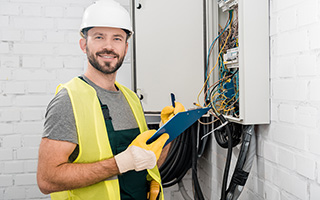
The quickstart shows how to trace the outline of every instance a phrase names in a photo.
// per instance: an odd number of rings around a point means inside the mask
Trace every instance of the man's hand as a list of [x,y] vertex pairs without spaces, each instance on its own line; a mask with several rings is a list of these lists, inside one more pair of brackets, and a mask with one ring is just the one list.
[[171,106],[167,106],[162,109],[161,114],[161,120],[162,124],[164,124],[175,115],[180,112],[186,111],[185,110],[185,109],[183,105],[179,102],[175,102],[175,107]]
[[163,147],[169,137],[167,133],[161,135],[158,139],[150,144],[146,144],[147,140],[157,131],[155,130],[148,130],[137,136],[125,151],[122,152],[114,157],[118,166],[120,173],[123,173],[132,170],[140,171],[146,169],[152,169],[155,165],[160,156]]

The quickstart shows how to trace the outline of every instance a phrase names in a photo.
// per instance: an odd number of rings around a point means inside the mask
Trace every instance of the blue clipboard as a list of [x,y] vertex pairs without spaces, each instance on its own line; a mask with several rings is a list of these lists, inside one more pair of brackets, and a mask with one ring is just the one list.
[[165,133],[169,134],[169,138],[165,144],[164,146],[165,146],[177,137],[194,123],[211,109],[211,107],[205,107],[207,108],[202,108],[180,112],[173,117],[157,130],[155,134],[147,141],[148,144],[153,142],[154,141],[161,135]]

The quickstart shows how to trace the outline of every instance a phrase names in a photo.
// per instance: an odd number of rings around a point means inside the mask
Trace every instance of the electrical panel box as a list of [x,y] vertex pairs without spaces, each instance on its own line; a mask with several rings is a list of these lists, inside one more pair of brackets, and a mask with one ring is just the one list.
[[[208,84],[208,88],[216,82],[215,89],[209,89],[207,98],[215,108],[218,114],[222,114],[231,121],[237,122],[243,124],[266,124],[270,122],[269,82],[269,9],[268,1],[246,0],[217,0],[211,2],[209,6],[208,31],[208,41],[211,45],[213,52],[209,60],[210,65],[208,71],[212,71],[213,75]],[[215,38],[217,43],[213,44]]]
[[[140,97],[146,114],[153,113],[159,113],[163,107],[170,105],[170,93],[175,93],[176,99],[188,109],[194,106],[195,102],[202,106],[211,104],[218,113],[223,115],[231,121],[243,124],[267,124],[270,120],[269,83],[269,5],[268,1],[247,0],[205,0],[201,1],[193,0],[133,0],[132,8],[134,25],[133,58],[134,74],[133,72],[134,81],[133,88]],[[211,72],[212,76],[208,77]]]
[[134,33],[134,45],[135,87],[136,93],[140,96],[142,104],[146,113],[159,113],[166,106],[171,105],[170,93],[174,93],[177,101],[181,102],[187,109],[192,107],[204,81],[205,44],[204,39],[206,37],[203,12],[204,8],[202,1],[194,0],[133,0]]

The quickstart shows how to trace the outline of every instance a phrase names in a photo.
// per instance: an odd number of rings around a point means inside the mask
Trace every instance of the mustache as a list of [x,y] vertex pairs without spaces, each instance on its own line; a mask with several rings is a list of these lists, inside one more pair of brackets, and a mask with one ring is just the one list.
[[96,51],[96,56],[99,56],[101,54],[108,54],[113,55],[119,57],[119,54],[115,53],[114,51],[108,50],[104,49],[106,50],[104,50],[97,52]]

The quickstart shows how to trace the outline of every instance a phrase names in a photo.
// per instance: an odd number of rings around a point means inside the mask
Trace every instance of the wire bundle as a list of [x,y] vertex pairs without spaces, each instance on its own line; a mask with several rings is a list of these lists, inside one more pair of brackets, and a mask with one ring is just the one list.
[[238,47],[238,22],[237,17],[232,17],[237,15],[232,13],[237,13],[237,7],[235,10],[229,12],[229,30],[225,31],[221,27],[220,31],[221,36],[219,37],[220,49],[220,53],[218,58],[219,70],[219,80],[226,80],[224,81],[220,81],[219,86],[215,91],[211,91],[210,94],[211,100],[215,106],[215,110],[221,114],[233,116],[238,118],[239,107],[238,103],[239,97],[239,93],[238,68],[229,68],[225,65],[228,63],[223,57],[227,50]]
[[190,158],[192,154],[192,149],[188,147],[191,146],[191,139],[189,136],[191,133],[189,128],[183,133],[174,140],[173,140],[171,145],[170,150],[165,161],[162,165],[159,170],[162,178],[162,181],[163,187],[169,187],[179,182],[185,175],[190,168],[192,163]]
[[[232,15],[234,16],[232,21],[231,28],[231,32],[227,43],[224,49],[226,50],[234,48],[238,46],[238,19],[237,15],[238,11],[238,7],[236,7],[233,9],[233,13]],[[220,31],[219,31],[221,35],[219,38],[220,44],[223,44],[224,41],[226,41],[226,39],[228,36],[228,31],[224,31],[224,27],[223,29],[220,25]]]
[[[199,97],[203,90],[206,88],[204,95],[205,106],[211,105],[213,109],[213,115],[217,117],[220,114],[233,116],[238,118],[239,112],[239,93],[238,68],[227,68],[223,59],[223,56],[227,49],[233,48],[238,46],[238,27],[237,18],[234,22],[234,16],[232,9],[229,13],[229,18],[224,28],[221,28],[218,37],[214,39],[214,40],[210,46],[209,51],[207,58],[206,69],[206,80],[202,88],[197,97],[198,105],[200,105]],[[209,59],[212,52],[213,48],[217,41],[219,41],[219,52],[218,57],[214,66],[208,74],[209,63]],[[213,71],[219,65],[219,80],[210,86],[209,83],[209,79]]]
[[[192,178],[194,191],[194,199],[198,200],[202,200],[204,199],[198,179],[197,172],[197,160],[202,154],[206,144],[207,140],[200,140],[201,137],[207,132],[209,127],[205,125],[202,125],[196,122],[183,133],[174,140],[171,145],[170,150],[164,163],[159,169],[162,179],[163,187],[168,187],[172,186],[177,183],[181,182],[183,178],[190,168],[192,169]],[[202,118],[202,121],[208,121],[208,118]]]

